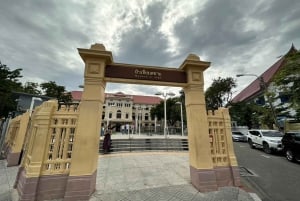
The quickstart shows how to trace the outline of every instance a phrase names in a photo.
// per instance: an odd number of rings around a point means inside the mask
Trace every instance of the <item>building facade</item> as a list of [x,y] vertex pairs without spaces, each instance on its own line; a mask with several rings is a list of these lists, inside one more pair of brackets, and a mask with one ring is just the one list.
[[15,114],[12,115],[15,116],[22,114],[27,111],[31,109],[34,110],[34,108],[40,105],[45,101],[47,101],[54,98],[52,98],[47,96],[39,95],[35,95],[27,93],[21,92],[13,92],[12,97],[13,95],[14,100],[17,102],[16,111],[11,111]]
[[[114,128],[113,130],[117,132],[129,133],[148,132],[160,132],[161,128],[163,128],[159,121],[157,122],[156,118],[151,118],[151,114],[150,112],[152,108],[159,104],[162,100],[161,98],[154,96],[131,95],[125,94],[121,92],[115,93],[105,93],[105,103],[103,107],[102,120],[102,127],[105,128],[109,125]],[[81,99],[82,91],[71,91],[73,103],[79,103]]]
[[[258,105],[263,106],[267,105],[273,109],[274,117],[277,126],[282,128],[285,120],[289,117],[295,115],[295,110],[290,107],[289,97],[285,94],[273,83],[273,79],[276,74],[281,70],[284,65],[286,61],[286,57],[291,54],[298,52],[298,50],[292,45],[289,51],[264,72],[260,75],[250,74],[244,74],[247,75],[256,76],[257,78],[238,94],[232,99],[232,103],[244,102],[248,103],[249,102],[253,102]],[[274,113],[276,109],[281,108],[287,108],[287,114],[282,114]],[[272,100],[266,96],[266,92],[272,92],[275,98]]]

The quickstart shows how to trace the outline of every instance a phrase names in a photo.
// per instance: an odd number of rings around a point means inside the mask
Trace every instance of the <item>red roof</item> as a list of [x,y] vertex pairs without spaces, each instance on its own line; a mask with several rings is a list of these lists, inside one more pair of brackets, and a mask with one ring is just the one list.
[[71,92],[72,98],[72,99],[76,101],[80,101],[82,96],[82,91],[73,91]]
[[147,96],[133,95],[133,102],[139,104],[158,104],[163,100],[159,97],[153,96]]
[[[132,95],[124,94],[120,92],[116,93],[105,93],[105,97],[110,97],[108,96],[113,95],[115,97],[122,97],[126,98],[131,97],[133,98],[133,103],[138,104],[158,104],[163,100],[159,97],[155,96],[148,96],[136,95]],[[82,91],[73,91],[71,92],[72,98],[73,100],[80,101],[82,96]]]
[[[232,99],[232,102],[235,103],[243,101],[248,99],[254,96],[260,92],[261,91],[260,82],[259,78],[257,78],[249,85],[244,89],[237,95]],[[265,83],[268,85],[273,77],[276,73],[282,66],[283,62],[284,63],[285,58],[284,56],[280,59],[274,64],[269,68],[261,75],[258,77],[262,77]],[[293,45],[292,46],[290,49],[287,54],[288,54],[295,51],[296,50]]]

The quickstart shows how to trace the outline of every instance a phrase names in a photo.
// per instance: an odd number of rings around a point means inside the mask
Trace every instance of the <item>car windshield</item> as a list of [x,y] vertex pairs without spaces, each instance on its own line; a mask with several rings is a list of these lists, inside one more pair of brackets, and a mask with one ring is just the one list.
[[300,133],[298,132],[294,132],[296,133],[292,132],[291,135],[296,137],[299,138],[300,138]]
[[239,135],[243,136],[244,135],[240,132],[232,132],[233,135]]
[[282,137],[283,135],[281,132],[277,131],[262,131],[263,136],[270,137]]

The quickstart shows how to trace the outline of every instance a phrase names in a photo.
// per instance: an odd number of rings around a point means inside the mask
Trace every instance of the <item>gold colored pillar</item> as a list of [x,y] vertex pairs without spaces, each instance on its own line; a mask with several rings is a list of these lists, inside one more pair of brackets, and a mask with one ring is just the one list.
[[90,196],[95,190],[97,169],[99,148],[99,139],[103,104],[105,100],[105,88],[106,84],[104,80],[105,65],[112,62],[112,53],[105,50],[105,47],[101,44],[95,44],[89,49],[78,49],[80,55],[85,63],[84,80],[84,89],[81,101],[79,107],[79,114],[77,128],[75,134],[75,138],[72,155],[72,161],[64,199],[72,201],[77,200],[88,200]]
[[43,164],[44,158],[44,151],[48,146],[47,142],[49,127],[51,119],[52,114],[57,108],[57,101],[47,101],[37,108],[34,114],[34,117],[32,121],[32,126],[30,135],[29,139],[29,143],[25,152],[22,163],[19,169],[14,188],[17,188],[19,195],[19,200],[25,200],[23,201],[32,200],[36,200],[37,195],[39,186],[38,186]]
[[184,88],[188,132],[189,150],[190,172],[192,183],[198,190],[202,192],[209,191],[217,190],[217,186],[216,177],[214,170],[211,153],[210,142],[208,131],[208,122],[207,115],[204,92],[204,83],[203,74],[204,70],[210,66],[210,62],[199,61],[200,59],[197,55],[190,54],[187,58],[183,63],[180,68],[186,72],[187,76],[187,87]]
[[13,143],[10,148],[9,152],[7,156],[7,166],[17,166],[19,163],[21,155],[22,148],[23,146],[29,120],[29,112],[27,112],[23,114],[19,116],[18,116],[16,120],[18,123],[17,133],[15,134],[15,138],[13,139]]

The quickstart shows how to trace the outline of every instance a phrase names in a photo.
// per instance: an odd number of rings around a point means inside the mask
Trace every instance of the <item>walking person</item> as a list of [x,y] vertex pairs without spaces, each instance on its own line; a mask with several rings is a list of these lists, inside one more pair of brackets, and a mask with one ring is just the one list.
[[105,132],[103,144],[103,148],[104,154],[106,154],[110,151],[111,143],[111,130],[110,126],[108,126]]

